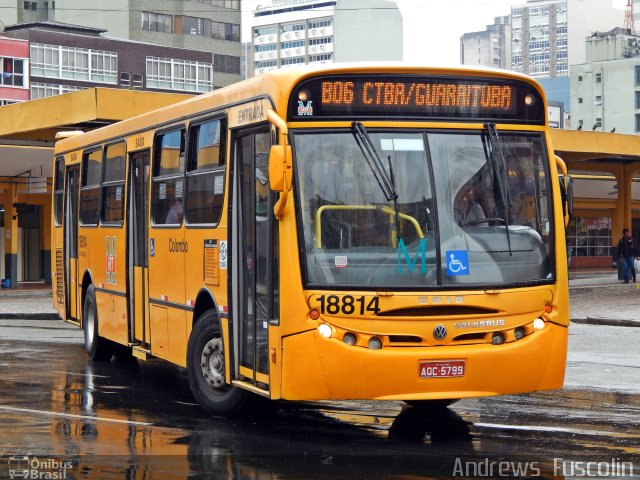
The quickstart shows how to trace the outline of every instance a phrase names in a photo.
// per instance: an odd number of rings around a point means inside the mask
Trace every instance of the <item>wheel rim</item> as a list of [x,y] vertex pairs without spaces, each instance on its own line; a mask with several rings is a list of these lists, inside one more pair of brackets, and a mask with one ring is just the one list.
[[204,346],[202,351],[200,364],[203,377],[205,381],[212,389],[222,393],[226,390],[224,356],[223,343],[221,337],[213,337]]
[[85,313],[86,317],[86,321],[84,327],[86,334],[87,349],[91,349],[94,340],[95,326],[95,315],[93,307],[93,303],[91,299],[89,299],[87,311]]

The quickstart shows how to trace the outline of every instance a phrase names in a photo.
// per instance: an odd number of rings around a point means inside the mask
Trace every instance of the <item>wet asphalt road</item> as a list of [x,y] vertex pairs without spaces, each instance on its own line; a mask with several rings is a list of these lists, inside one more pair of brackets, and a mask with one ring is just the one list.
[[183,370],[160,361],[101,364],[87,361],[81,331],[60,321],[0,320],[0,479],[26,472],[31,478],[162,479],[176,478],[251,479],[350,479],[500,477],[586,478],[606,474],[600,478],[640,478],[640,328],[573,325],[571,331],[566,388],[562,391],[459,401],[448,410],[431,414],[396,402],[322,402],[318,403],[256,402],[245,419],[226,420],[206,417],[193,402]]

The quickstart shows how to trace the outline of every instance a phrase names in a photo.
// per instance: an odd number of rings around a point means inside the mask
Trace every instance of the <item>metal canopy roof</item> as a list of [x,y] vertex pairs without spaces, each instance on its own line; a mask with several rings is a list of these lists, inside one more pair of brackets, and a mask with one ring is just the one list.
[[86,131],[119,121],[184,100],[193,95],[119,89],[91,88],[62,95],[8,105],[0,107],[0,177],[14,177],[24,175],[51,176],[53,147],[56,133],[67,130],[81,130]]

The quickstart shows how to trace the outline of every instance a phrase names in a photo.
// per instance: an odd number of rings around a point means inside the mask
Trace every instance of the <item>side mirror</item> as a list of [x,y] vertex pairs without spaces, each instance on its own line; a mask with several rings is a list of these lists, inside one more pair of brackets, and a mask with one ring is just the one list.
[[270,149],[269,164],[269,176],[270,188],[275,191],[283,192],[291,190],[292,166],[292,151],[290,145],[272,145]]

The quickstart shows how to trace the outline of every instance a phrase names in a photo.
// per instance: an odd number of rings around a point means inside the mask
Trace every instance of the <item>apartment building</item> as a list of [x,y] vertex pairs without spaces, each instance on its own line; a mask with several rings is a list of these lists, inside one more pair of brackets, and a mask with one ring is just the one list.
[[526,4],[513,6],[511,10],[512,42],[511,70],[528,74],[536,78],[568,77],[570,65],[584,63],[585,59],[584,39],[593,31],[607,31],[615,27],[622,26],[624,21],[624,9],[613,8],[611,1],[595,0],[529,0]]
[[403,57],[403,24],[401,14],[395,2],[387,0],[296,0],[280,2],[266,7],[259,7],[253,14],[251,28],[252,36],[247,58],[247,75],[252,76],[272,69],[293,67],[306,64],[363,61],[400,61]]
[[461,64],[506,69],[511,68],[511,29],[510,16],[506,16],[496,17],[493,25],[488,25],[484,31],[480,31],[467,33],[461,36],[460,43]]

